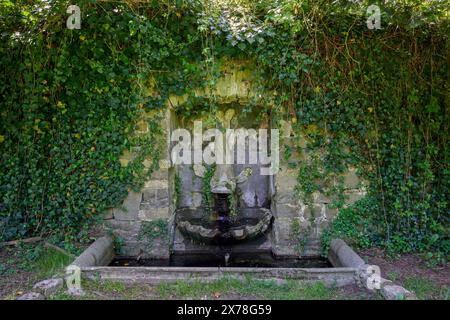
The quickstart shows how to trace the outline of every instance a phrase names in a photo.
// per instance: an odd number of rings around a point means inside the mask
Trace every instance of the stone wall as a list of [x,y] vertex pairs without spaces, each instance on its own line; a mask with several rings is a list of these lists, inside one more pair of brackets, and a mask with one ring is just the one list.
[[[122,240],[121,255],[138,256],[145,258],[168,258],[171,249],[182,250],[188,245],[173,227],[173,216],[175,209],[175,172],[184,169],[171,167],[169,159],[169,133],[178,125],[173,108],[187,100],[186,96],[171,96],[168,102],[163,126],[167,139],[165,143],[165,157],[160,164],[160,168],[146,183],[143,189],[138,192],[130,191],[121,208],[111,209],[105,217],[105,226],[111,229]],[[304,149],[306,145],[303,137],[295,135],[290,122],[284,121],[281,126],[280,146],[299,147],[289,160],[283,160],[283,150],[280,150],[280,158],[281,168],[277,175],[270,178],[271,209],[275,218],[272,229],[266,242],[260,245],[262,248],[271,250],[278,257],[318,256],[320,248],[319,240],[321,232],[337,214],[336,210],[330,208],[330,200],[323,194],[314,194],[312,204],[308,206],[295,195],[298,169],[292,168],[301,161],[305,161],[308,156]],[[214,93],[216,101],[223,104],[231,103],[244,106],[251,99],[255,98],[253,87],[253,72],[244,68],[245,64],[238,62],[224,64],[224,75],[218,82]],[[153,239],[151,244],[140,236],[144,224],[161,219],[167,222],[168,227],[159,238]],[[186,181],[181,183],[193,186],[189,192],[196,193],[180,199],[186,206],[198,206],[201,202],[201,191],[195,174],[189,182],[189,175],[183,175]],[[345,176],[346,193],[349,197],[349,202],[353,202],[363,196],[364,192],[357,187],[359,182],[354,170],[350,170]],[[126,165],[133,156],[132,152],[127,152],[121,159],[122,165]],[[145,134],[149,131],[143,120],[139,134]],[[197,96],[208,96],[206,92],[198,91]],[[146,165],[151,163],[149,158]]]

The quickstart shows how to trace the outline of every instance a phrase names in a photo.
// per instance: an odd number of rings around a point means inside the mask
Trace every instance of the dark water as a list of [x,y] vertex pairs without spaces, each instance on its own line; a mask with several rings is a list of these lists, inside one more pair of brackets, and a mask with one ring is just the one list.
[[139,260],[127,258],[116,258],[109,266],[144,266],[163,266],[186,267],[255,267],[286,268],[328,268],[333,267],[327,259],[318,258],[310,259],[275,259],[269,254],[265,254],[251,255],[253,254],[230,255],[227,262],[225,262],[225,257],[216,255],[203,255],[190,255],[174,256],[169,260],[157,260],[141,259]]

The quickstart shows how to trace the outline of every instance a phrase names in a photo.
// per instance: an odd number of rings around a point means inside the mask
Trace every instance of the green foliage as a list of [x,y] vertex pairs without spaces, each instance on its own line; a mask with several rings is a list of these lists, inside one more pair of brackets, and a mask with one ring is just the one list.
[[[57,251],[51,248],[44,247],[43,245],[36,245],[22,244],[16,249],[18,250],[11,251],[11,258],[5,266],[4,275],[7,275],[21,270],[34,273],[33,276],[39,279],[43,279],[47,277],[54,276],[56,273],[64,271],[62,270],[73,261],[73,257]],[[1,266],[0,268],[0,274],[2,274]]]
[[178,173],[176,173],[174,179],[175,202],[177,209],[179,206],[181,194],[182,182],[180,177]]
[[[155,1],[131,6],[118,2],[79,1],[83,17],[81,30],[68,30],[63,23],[67,2],[55,0],[49,9],[38,10],[40,1],[3,1],[0,5],[0,64],[3,70],[0,80],[0,238],[7,239],[37,234],[53,235],[67,241],[86,237],[87,228],[106,208],[119,205],[130,188],[138,188],[157,165],[160,151],[157,142],[160,138],[158,111],[163,111],[170,95],[188,94],[189,98],[176,112],[192,117],[214,114],[214,96],[204,99],[196,97],[194,88],[213,88],[219,74],[219,62],[223,58],[246,59],[258,72],[258,101],[251,101],[275,121],[284,120],[291,122],[296,133],[305,139],[308,156],[299,168],[297,194],[306,204],[318,190],[333,198],[333,206],[340,209],[340,216],[325,234],[325,240],[338,234],[361,246],[380,243],[395,252],[416,250],[430,253],[442,261],[449,255],[448,208],[449,155],[447,145],[449,93],[449,19],[446,1],[421,1],[409,0],[381,3],[382,30],[367,30],[366,9],[369,2],[294,0],[267,1],[219,0],[213,2],[187,1]],[[355,167],[367,185],[367,200],[349,208],[344,208],[345,192],[342,175],[349,167]],[[150,110],[149,135],[134,134],[140,117]],[[126,150],[138,154],[126,167],[120,166],[119,157]],[[154,161],[149,171],[142,163],[148,156]],[[284,156],[303,151],[292,146]]]
[[163,219],[156,219],[158,220],[147,221],[143,221],[138,235],[140,240],[144,240],[148,243],[149,247],[152,247],[155,240],[160,239],[168,243],[168,225],[167,220]]
[[308,242],[309,230],[306,230],[302,229],[300,223],[298,219],[294,219],[292,222],[291,226],[290,235],[290,239],[293,241],[295,250],[297,251],[299,255],[302,255],[304,249]]

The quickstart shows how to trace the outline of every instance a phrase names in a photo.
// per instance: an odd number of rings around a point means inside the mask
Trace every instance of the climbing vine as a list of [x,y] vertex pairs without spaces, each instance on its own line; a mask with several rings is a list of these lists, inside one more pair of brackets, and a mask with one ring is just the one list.
[[[89,224],[104,210],[121,202],[130,187],[139,187],[151,171],[157,168],[159,150],[156,142],[162,134],[157,114],[166,108],[170,95],[186,95],[190,97],[183,106],[172,106],[176,112],[190,116],[214,114],[214,95],[201,103],[196,102],[195,88],[212,88],[220,74],[221,58],[245,60],[254,65],[259,74],[254,104],[270,115],[274,126],[280,121],[288,121],[305,147],[300,147],[300,142],[286,149],[285,158],[295,153],[304,154],[304,160],[298,166],[297,196],[307,204],[316,190],[331,197],[340,214],[325,235],[324,241],[335,235],[344,235],[362,245],[383,245],[396,252],[416,250],[426,252],[434,258],[445,260],[449,253],[448,224],[448,202],[449,160],[447,147],[449,92],[449,16],[445,1],[404,0],[392,2],[373,1],[382,9],[382,30],[369,30],[365,24],[368,1],[305,1],[289,0],[267,1],[224,0],[208,1],[99,2],[77,1],[83,14],[81,30],[65,29],[67,1],[3,1],[0,5],[1,66],[0,89],[0,156],[2,168],[0,175],[0,238],[9,239],[34,234],[52,235],[68,241],[86,236]],[[368,187],[366,198],[345,209],[345,187],[342,176],[352,166]],[[139,154],[127,166],[120,165],[119,157],[127,150]],[[137,134],[139,119],[148,114],[148,135]],[[153,162],[149,171],[142,163],[148,158]]]

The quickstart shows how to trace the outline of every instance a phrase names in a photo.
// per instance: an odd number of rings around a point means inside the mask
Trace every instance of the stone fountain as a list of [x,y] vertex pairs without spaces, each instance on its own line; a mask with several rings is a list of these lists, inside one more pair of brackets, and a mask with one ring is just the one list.
[[220,245],[237,243],[241,241],[254,239],[264,234],[270,227],[273,217],[271,211],[266,208],[248,208],[244,209],[233,207],[238,201],[239,194],[236,190],[237,185],[246,181],[251,172],[250,168],[243,170],[237,177],[230,177],[231,169],[226,165],[219,165],[215,176],[211,181],[211,190],[214,197],[214,204],[213,208],[190,209],[180,209],[177,214],[176,221],[178,229],[185,235],[195,241],[203,243]]
[[[213,207],[185,208],[179,208],[176,213],[175,220],[177,229],[186,237],[197,243],[215,245],[230,245],[245,241],[252,240],[262,236],[269,230],[274,216],[269,209],[258,205],[257,193],[253,193],[254,203],[252,207],[242,205],[244,196],[243,190],[252,175],[259,174],[258,165],[250,165],[216,164],[214,175],[210,183],[210,189],[213,196]],[[223,129],[230,128],[230,121],[235,112],[231,109],[222,114]],[[226,140],[223,145],[225,154],[234,152],[233,145]],[[204,172],[204,167],[193,171]],[[252,184],[257,184],[258,182],[253,181]]]

